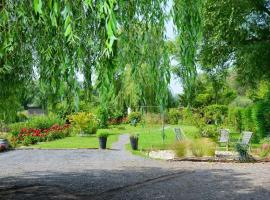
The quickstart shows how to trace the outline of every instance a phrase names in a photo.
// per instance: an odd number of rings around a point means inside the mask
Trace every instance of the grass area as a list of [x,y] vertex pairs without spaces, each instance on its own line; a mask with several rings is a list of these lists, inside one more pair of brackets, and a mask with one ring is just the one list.
[[[199,131],[196,127],[187,125],[165,125],[165,139],[163,144],[162,135],[162,128],[160,124],[143,126],[142,125],[138,125],[135,127],[128,124],[112,126],[107,129],[99,129],[98,132],[106,131],[110,133],[108,140],[107,147],[111,148],[112,143],[116,142],[118,139],[118,135],[126,133],[131,134],[139,134],[139,150],[132,153],[142,155],[143,151],[147,151],[153,149],[169,149],[175,141],[174,127],[179,127],[183,130],[184,136],[188,139],[193,139],[199,137]],[[82,137],[80,136],[75,136],[64,138],[64,139],[41,143],[32,146],[30,147],[37,148],[91,148],[98,148],[99,146],[98,139],[95,135]],[[238,132],[231,130],[231,145],[230,149],[232,150],[234,149],[234,145],[238,140],[240,136]],[[254,144],[253,142],[252,147],[255,148],[259,146],[259,144]],[[129,143],[126,149],[131,150]]]
[[[165,128],[165,139],[163,144],[162,137],[162,129],[161,125],[153,125],[143,126],[139,125],[135,127],[128,124],[124,125],[111,126],[109,129],[99,129],[98,132],[106,131],[110,133],[108,140],[107,147],[111,148],[112,143],[117,142],[119,134],[127,133],[132,134],[139,134],[139,146],[140,150],[159,149],[166,149],[175,142],[175,137],[174,133],[173,128],[177,127],[181,127],[186,137],[191,139],[197,137],[198,133],[198,129],[192,126],[182,125],[167,125]],[[94,135],[91,136],[83,136],[85,137],[77,136],[73,136],[62,139],[49,142],[45,142],[30,146],[30,147],[35,148],[61,149],[62,148],[99,148],[98,138]],[[128,144],[128,148],[130,148]]]
[[[165,128],[165,139],[163,144],[162,135],[162,129],[161,125],[149,125],[145,127],[139,125],[135,127],[128,125],[124,125],[126,126],[116,126],[110,129],[113,133],[120,133],[118,132],[124,133],[139,134],[139,150],[160,149],[168,149],[175,141],[175,137],[174,130],[172,130],[176,127],[180,127],[183,131],[186,138],[191,139],[198,137],[198,130],[197,128],[193,126],[183,125],[166,125]],[[130,149],[130,145],[128,145],[127,148]]]
[[[91,136],[74,136],[63,138],[65,139],[56,140],[49,142],[45,142],[30,146],[33,148],[59,149],[70,148],[99,148],[99,144],[98,139],[95,135]],[[114,134],[112,135],[110,135],[107,140],[107,148],[111,148],[112,143],[116,142],[118,140],[118,136]]]

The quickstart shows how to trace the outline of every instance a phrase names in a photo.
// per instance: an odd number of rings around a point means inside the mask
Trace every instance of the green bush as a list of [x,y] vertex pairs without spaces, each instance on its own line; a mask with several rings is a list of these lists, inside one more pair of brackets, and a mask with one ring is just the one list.
[[270,102],[268,101],[263,101],[265,102],[261,102],[257,103],[254,109],[254,122],[256,126],[256,133],[258,134],[254,135],[259,139],[260,139],[268,135],[269,135],[270,131]]
[[16,121],[19,122],[24,122],[28,120],[29,119],[29,115],[28,115],[27,111],[19,111],[21,112],[17,112]]
[[193,121],[194,121],[193,117],[193,113],[192,113],[191,109],[187,108],[183,108],[180,112],[182,117],[182,121],[184,124],[188,124],[193,125]]
[[204,115],[206,122],[206,123],[211,124],[220,125],[224,123],[226,116],[227,118],[228,112],[228,107],[224,105],[219,105],[216,104],[208,106],[203,109]]
[[27,125],[26,128],[46,129],[50,128],[51,127],[56,124],[61,125],[62,125],[66,122],[64,120],[60,118],[56,115],[51,113],[52,114],[46,115],[34,116],[30,118],[26,125]]
[[243,130],[243,119],[244,115],[243,114],[244,109],[239,107],[229,107],[228,116],[228,120],[229,124],[235,128],[240,132]]
[[96,116],[91,113],[82,112],[78,112],[78,113],[71,115],[68,116],[68,118],[70,121],[73,127],[78,133],[91,134],[95,134],[97,130],[98,126],[98,121],[96,117]]
[[206,137],[211,138],[215,140],[218,138],[219,134],[217,128],[217,126],[213,125],[206,125],[202,127],[200,131],[201,131],[201,135],[202,137]]
[[142,117],[140,112],[132,112],[128,115],[128,119],[129,123],[132,123],[132,121],[136,121],[136,123],[139,123],[141,121]]
[[180,141],[173,145],[173,148],[177,156],[177,157],[182,158],[180,157],[185,157],[187,155],[190,148],[191,142],[187,140],[182,140],[184,141]]
[[179,110],[180,109],[175,108],[171,108],[168,113],[168,123],[171,124],[178,124],[178,123],[181,118],[181,114]]
[[247,97],[243,96],[239,96],[235,98],[230,104],[231,107],[242,107],[242,108],[250,106],[253,104],[253,101]]
[[192,140],[191,147],[191,151],[193,155],[197,157],[210,156],[214,156],[215,154],[215,150],[216,144],[210,139],[205,138],[201,139],[197,139],[193,141]]
[[19,122],[11,124],[8,126],[10,131],[9,132],[14,136],[16,136],[20,133],[21,129],[27,127],[27,123],[25,122]]

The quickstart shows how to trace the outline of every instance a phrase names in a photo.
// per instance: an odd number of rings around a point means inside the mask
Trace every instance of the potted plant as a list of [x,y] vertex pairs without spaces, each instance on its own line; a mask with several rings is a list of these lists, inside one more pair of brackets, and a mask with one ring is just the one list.
[[133,134],[131,135],[130,136],[130,143],[133,151],[134,150],[138,150],[138,143],[139,135],[137,134]]
[[107,139],[109,134],[106,132],[101,132],[97,134],[97,135],[99,139],[100,150],[101,149],[106,149],[106,147]]

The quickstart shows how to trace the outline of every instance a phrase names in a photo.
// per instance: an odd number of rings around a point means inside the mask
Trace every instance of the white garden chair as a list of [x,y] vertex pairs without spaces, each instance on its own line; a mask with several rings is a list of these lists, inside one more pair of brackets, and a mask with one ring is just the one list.
[[250,142],[252,138],[253,134],[253,132],[247,131],[243,131],[241,134],[240,138],[239,139],[239,143],[243,145],[247,145],[249,148],[249,152],[251,148],[250,146]]
[[220,129],[219,133],[220,132],[219,142],[220,144],[224,144],[226,145],[226,149],[228,152],[229,148],[230,133],[231,132],[227,129]]

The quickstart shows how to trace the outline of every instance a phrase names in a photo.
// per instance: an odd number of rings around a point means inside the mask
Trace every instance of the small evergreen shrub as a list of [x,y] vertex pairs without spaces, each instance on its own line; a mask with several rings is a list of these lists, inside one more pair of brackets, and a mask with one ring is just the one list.
[[175,108],[171,108],[168,113],[168,123],[171,124],[178,124],[178,123],[181,118],[181,114],[179,110],[180,109]]

